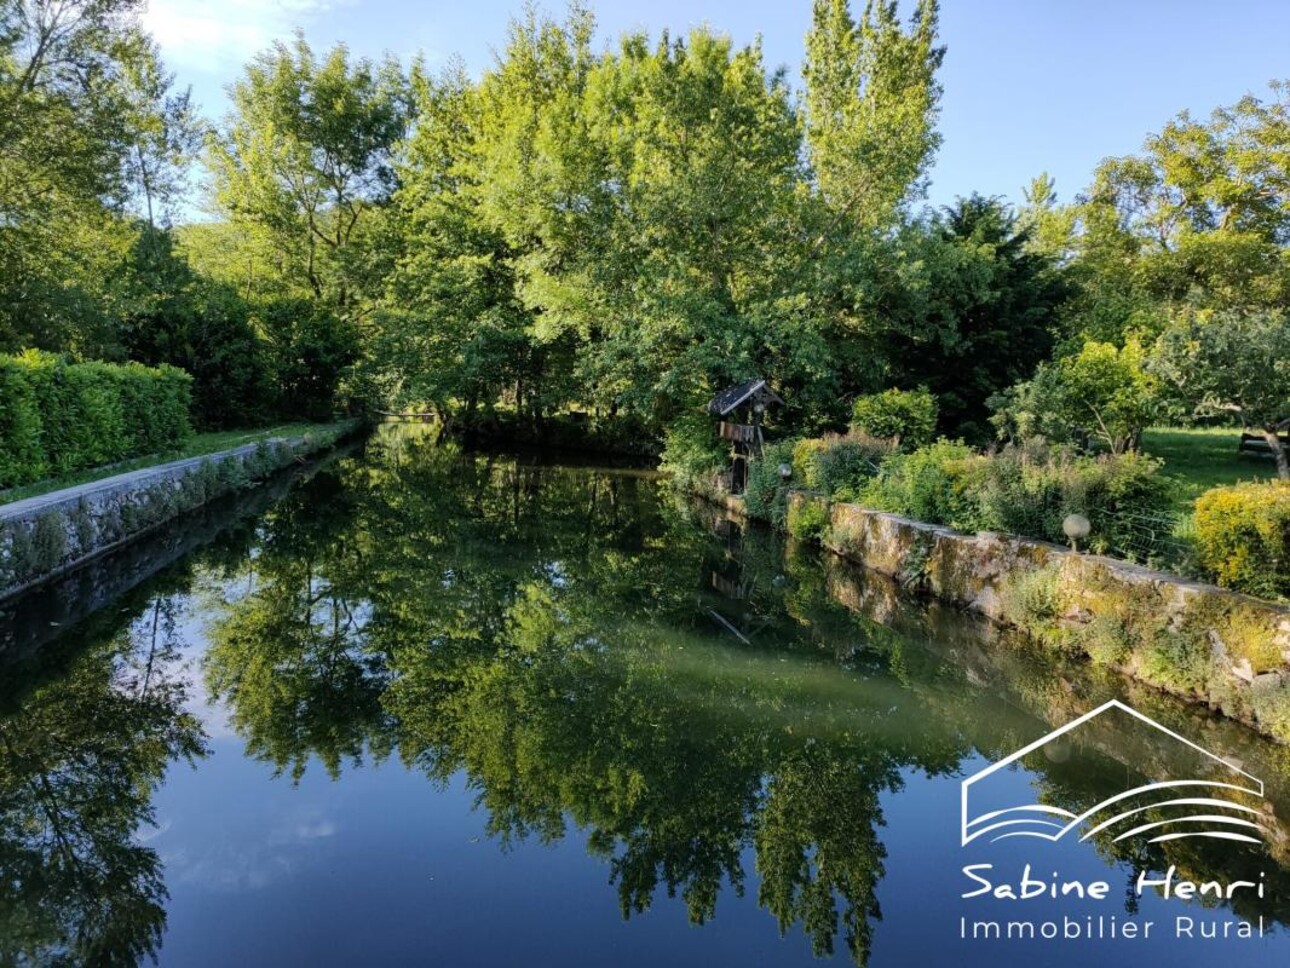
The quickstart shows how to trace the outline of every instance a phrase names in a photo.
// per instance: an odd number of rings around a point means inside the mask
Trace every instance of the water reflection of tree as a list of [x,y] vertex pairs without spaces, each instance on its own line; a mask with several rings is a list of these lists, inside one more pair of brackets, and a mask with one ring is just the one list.
[[[1142,836],[1117,842],[1114,835],[1125,830],[1124,824],[1089,842],[1108,862],[1120,865],[1126,873],[1125,910],[1138,910],[1137,872],[1149,872],[1150,880],[1158,881],[1170,867],[1175,868],[1174,881],[1189,880],[1198,883],[1215,880],[1225,883],[1241,881],[1254,885],[1266,880],[1265,897],[1259,898],[1251,891],[1237,891],[1227,903],[1212,894],[1200,895],[1195,902],[1211,909],[1225,903],[1241,918],[1257,921],[1259,917],[1290,924],[1290,876],[1279,864],[1271,864],[1264,846],[1192,837],[1157,844]],[[1066,761],[1048,762],[1039,772],[1039,800],[1079,814],[1095,806],[1108,793],[1148,784],[1153,778],[1086,747]],[[1142,811],[1131,824],[1176,820],[1183,812],[1176,808],[1161,807]],[[1156,768],[1168,767],[1170,750],[1165,749],[1148,761]],[[1245,797],[1246,805],[1257,809],[1260,799]],[[1241,799],[1229,791],[1226,798]]]
[[[696,923],[713,917],[721,891],[743,892],[750,852],[760,879],[758,901],[786,930],[798,925],[823,954],[841,938],[858,964],[867,960],[883,867],[880,800],[908,769],[949,773],[973,750],[995,757],[1041,733],[1042,717],[1080,700],[1062,671],[983,644],[981,633],[944,610],[910,608],[878,585],[850,593],[806,558],[782,560],[778,540],[725,549],[656,501],[653,486],[628,475],[570,473],[403,440],[308,486],[264,519],[258,546],[212,630],[206,672],[252,752],[297,776],[315,756],[334,774],[347,761],[393,753],[438,783],[464,770],[499,841],[560,839],[572,822],[609,866],[625,916],[646,910],[661,890],[682,897]],[[1074,777],[1080,796],[1104,796],[1098,776]],[[979,697],[997,682],[1009,683],[1005,703]],[[762,630],[742,645],[719,629]],[[740,601],[721,601],[716,587],[739,589]],[[1054,796],[1068,777],[1053,769]],[[838,600],[877,620],[859,619]],[[911,730],[910,707],[922,716]]]
[[[307,489],[266,518],[261,546],[212,627],[206,674],[254,753],[298,775],[314,755],[332,771],[366,751],[382,756],[395,744],[403,760],[439,782],[464,769],[499,841],[562,838],[570,821],[585,834],[590,852],[607,859],[625,916],[646,910],[660,890],[683,898],[695,923],[713,917],[722,890],[743,891],[750,850],[761,878],[759,900],[786,930],[799,924],[823,954],[841,933],[858,963],[866,960],[882,862],[879,797],[897,784],[901,767],[950,770],[963,750],[955,741],[917,743],[888,721],[890,705],[863,702],[859,688],[822,698],[810,676],[837,668],[803,633],[761,654],[731,657],[715,639],[711,622],[695,607],[709,539],[658,508],[652,485],[629,476],[572,473],[407,446],[343,470],[346,501],[324,500]],[[795,649],[805,665],[781,666],[781,651]],[[780,607],[776,622],[797,629]]]
[[0,903],[0,964],[131,964],[156,950],[165,924],[163,871],[157,853],[136,840],[136,831],[153,821],[151,797],[170,763],[177,758],[191,760],[203,754],[204,737],[196,720],[183,710],[185,687],[175,674],[174,599],[160,597],[120,633],[76,653],[59,676],[37,684],[19,677],[8,678],[0,721]]

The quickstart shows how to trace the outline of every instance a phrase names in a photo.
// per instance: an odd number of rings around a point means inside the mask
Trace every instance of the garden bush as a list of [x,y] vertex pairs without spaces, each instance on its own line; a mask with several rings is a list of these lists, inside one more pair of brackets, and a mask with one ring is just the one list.
[[[1088,542],[1089,549],[1144,560],[1165,553],[1163,544],[1172,537],[1170,507],[1172,502],[1171,483],[1160,474],[1161,463],[1137,454],[1082,456],[1067,448],[1031,444],[1023,447],[1010,446],[978,464],[969,486],[979,501],[981,527],[1061,543],[1066,540],[1061,526],[1066,516],[1075,512],[1088,518],[1092,527]],[[1152,533],[1157,533],[1157,546],[1153,546]]]
[[936,399],[926,388],[913,391],[891,389],[875,394],[860,397],[854,402],[851,426],[855,430],[872,437],[892,440],[909,450],[931,442],[934,436],[938,417],[938,407]]
[[1069,634],[1060,621],[1068,608],[1062,592],[1059,571],[1055,568],[1049,567],[1024,573],[1001,589],[1002,604],[1009,621],[1024,630],[1037,640],[1052,648],[1066,649],[1070,647]]
[[829,435],[819,438],[809,438],[798,441],[793,450],[793,464],[797,485],[832,496],[838,500],[853,500],[880,470],[882,462],[893,450],[893,444],[889,441],[854,432],[848,435]]
[[987,460],[962,442],[940,441],[909,453],[896,453],[885,459],[880,473],[860,495],[860,502],[873,509],[892,512],[926,522],[943,524],[965,531],[980,530],[983,526],[983,513],[974,482],[979,478],[981,465]]
[[1194,533],[1198,557],[1203,568],[1222,586],[1264,597],[1290,598],[1290,483],[1275,481],[1262,483],[1250,483],[1214,488],[1196,500]]
[[29,351],[18,357],[0,357],[0,487],[11,487],[40,479],[164,450],[179,444],[190,435],[191,378],[181,370],[166,366],[151,368],[137,364],[71,363],[58,355]]
[[41,426],[39,405],[27,369],[14,357],[0,356],[0,487],[22,482],[42,476],[46,472],[45,455],[41,448]]
[[830,522],[829,505],[824,499],[817,498],[798,502],[787,510],[787,529],[793,537],[803,540],[820,540],[828,529]]
[[670,475],[673,481],[684,490],[706,490],[716,478],[720,468],[728,463],[729,443],[715,436],[711,419],[705,414],[680,417],[667,429],[661,461],[661,469]]
[[893,454],[884,461],[880,474],[855,497],[868,507],[966,531],[993,530],[1065,544],[1062,523],[1069,513],[1085,515],[1093,526],[1087,544],[1090,549],[1144,561],[1161,556],[1172,537],[1172,484],[1160,474],[1161,462],[1137,454],[1082,456],[1067,448],[1038,445],[1007,447],[995,454],[982,455],[963,444],[944,440],[906,454]]
[[745,493],[745,510],[752,517],[767,521],[781,527],[785,526],[787,513],[786,502],[788,490],[795,485],[792,481],[786,483],[781,477],[779,471],[780,464],[792,464],[795,443],[791,441],[782,441],[767,446],[761,456],[749,462]]

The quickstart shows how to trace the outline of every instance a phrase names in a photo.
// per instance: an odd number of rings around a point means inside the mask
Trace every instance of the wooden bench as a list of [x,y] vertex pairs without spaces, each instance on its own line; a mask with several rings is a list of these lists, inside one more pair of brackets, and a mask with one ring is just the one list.
[[[1240,441],[1238,445],[1238,453],[1249,453],[1261,456],[1271,456],[1271,447],[1263,434],[1252,434],[1243,432],[1240,436]],[[1279,435],[1283,444],[1290,449],[1290,436]]]

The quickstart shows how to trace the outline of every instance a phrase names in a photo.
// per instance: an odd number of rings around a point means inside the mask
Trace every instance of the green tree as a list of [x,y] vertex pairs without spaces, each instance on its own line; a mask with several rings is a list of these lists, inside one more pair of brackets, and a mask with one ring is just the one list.
[[200,428],[211,429],[252,426],[270,419],[279,403],[273,348],[253,327],[251,306],[228,285],[194,272],[169,230],[143,227],[129,259],[128,286],[132,296],[122,307],[120,340],[131,358],[152,365],[168,363],[193,375],[193,418]]
[[1045,172],[1031,181],[1023,190],[1024,205],[1018,213],[1018,227],[1027,237],[1028,247],[1058,266],[1066,265],[1073,256],[1077,217],[1076,209],[1072,206],[1059,204],[1055,181]]
[[378,65],[364,59],[352,61],[346,48],[339,44],[319,60],[301,35],[291,44],[279,43],[255,58],[231,90],[233,105],[220,130],[209,138],[207,159],[214,178],[214,199],[231,220],[260,233],[282,263],[281,283],[286,294],[304,293],[348,314],[361,294],[353,292],[348,262],[350,246],[367,211],[387,202],[396,185],[393,155],[412,120],[406,77],[398,62],[390,58]]
[[1040,366],[1032,380],[1021,384],[994,400],[997,411],[994,421],[1003,435],[1023,440],[1039,434],[1054,440],[1068,440],[1080,433],[1099,440],[1115,455],[1138,449],[1142,432],[1161,412],[1161,382],[1147,366],[1147,356],[1140,344],[1131,339],[1122,349],[1108,343],[1087,342],[1079,353]]
[[759,47],[735,50],[728,39],[697,29],[684,40],[662,39],[652,51],[641,36],[625,38],[617,55],[604,58],[587,82],[588,124],[605,160],[607,190],[592,195],[578,238],[587,240],[566,285],[552,289],[551,318],[590,343],[577,362],[593,401],[638,413],[652,423],[663,423],[699,404],[711,391],[757,373],[784,387],[806,382],[823,370],[827,352],[811,320],[800,318],[791,271],[799,242],[793,239],[799,144],[797,122],[782,77],[767,79]]
[[1002,200],[973,195],[907,229],[902,238],[904,265],[887,285],[889,292],[876,306],[895,328],[882,342],[889,380],[899,385],[927,386],[938,399],[942,431],[967,438],[986,438],[987,402],[993,395],[1028,377],[1051,350],[1058,311],[1068,291],[1049,258],[1031,248],[1028,230],[1018,226],[1017,216]]
[[120,277],[136,239],[135,227],[121,215],[133,201],[141,211],[172,196],[185,155],[179,129],[188,123],[187,97],[170,94],[170,77],[158,65],[156,48],[138,27],[138,0],[5,0],[0,3],[0,349],[15,350],[30,346],[91,356],[117,356],[122,352],[116,323],[121,299]]
[[1077,207],[1079,217],[1074,272],[1082,296],[1073,302],[1067,331],[1119,343],[1134,331],[1150,341],[1163,329],[1171,313],[1189,305],[1216,310],[1246,311],[1282,306],[1290,292],[1290,259],[1285,248],[1290,238],[1290,113],[1287,84],[1276,81],[1267,100],[1248,95],[1233,105],[1217,108],[1207,120],[1197,120],[1185,111],[1147,139],[1142,154],[1108,159],[1098,167],[1093,184]]
[[279,412],[309,420],[324,421],[334,418],[338,406],[349,401],[340,399],[339,390],[361,350],[357,330],[329,307],[309,299],[285,297],[266,301],[254,307],[252,318],[256,328],[268,342],[272,371],[277,383]]
[[123,160],[125,177],[138,211],[150,229],[169,224],[187,191],[189,168],[201,147],[202,133],[190,90],[174,91],[174,74],[163,69],[159,50],[152,40],[145,38],[140,41],[142,53],[123,64],[123,97],[129,109],[130,141]]
[[758,47],[735,50],[728,39],[699,29],[683,40],[627,35],[615,51],[597,58],[590,51],[591,19],[576,5],[562,24],[529,13],[512,25],[509,45],[477,87],[457,71],[419,89],[423,119],[411,140],[398,200],[408,228],[373,340],[390,388],[442,411],[455,405],[469,418],[500,400],[534,425],[563,406],[580,406],[638,419],[654,430],[696,405],[713,389],[753,373],[825,394],[833,366],[827,345],[803,306],[799,268],[810,263],[797,218],[801,133],[783,77],[767,74]]
[[503,229],[487,218],[482,208],[479,133],[484,120],[480,94],[460,64],[453,64],[437,78],[414,76],[413,87],[419,121],[400,169],[401,186],[394,200],[399,233],[396,261],[385,281],[385,296],[367,328],[366,367],[387,405],[431,410],[451,421],[459,404],[469,424],[480,407],[490,410],[503,391],[526,375],[531,314],[517,298],[515,274]]
[[851,426],[874,437],[894,440],[896,446],[904,445],[909,450],[931,442],[935,433],[937,421],[937,403],[935,397],[924,388],[914,391],[890,390],[858,398],[853,405]]
[[1279,432],[1290,418],[1290,317],[1283,312],[1195,312],[1181,315],[1157,340],[1151,364],[1194,415],[1232,415],[1263,432],[1282,479],[1290,478],[1290,465]]
[[867,0],[859,21],[852,16],[849,0],[814,0],[803,71],[808,154],[818,189],[838,216],[863,227],[885,229],[904,205],[924,192],[926,174],[941,139],[935,128],[941,91],[936,75],[943,59],[945,48],[936,46],[939,12],[938,0],[917,0],[908,31],[900,23],[897,0]]

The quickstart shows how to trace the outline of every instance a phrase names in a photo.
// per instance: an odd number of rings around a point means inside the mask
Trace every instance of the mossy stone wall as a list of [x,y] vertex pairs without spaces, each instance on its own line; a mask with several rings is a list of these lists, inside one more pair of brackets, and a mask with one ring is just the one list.
[[0,507],[0,598],[11,596],[73,568],[103,552],[203,504],[265,478],[306,455],[327,448],[354,427],[339,425],[325,432],[262,441],[222,452],[142,469]]
[[[1167,692],[1206,704],[1281,740],[1290,742],[1290,608],[1110,558],[1078,553],[1058,545],[990,532],[967,534],[846,503],[834,503],[828,510],[828,525],[818,537],[824,546],[842,557],[897,580],[901,585],[1016,627],[1064,656],[1082,656]],[[819,496],[796,492],[789,495],[789,520],[818,504]]]

